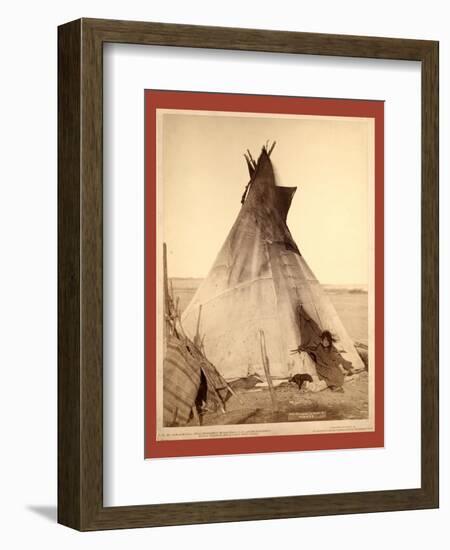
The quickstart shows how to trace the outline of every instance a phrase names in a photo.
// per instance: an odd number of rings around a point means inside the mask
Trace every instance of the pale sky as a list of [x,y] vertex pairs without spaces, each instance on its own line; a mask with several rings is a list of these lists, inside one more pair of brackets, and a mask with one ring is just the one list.
[[368,284],[369,255],[369,188],[373,190],[373,124],[370,119],[338,118],[311,116],[289,118],[235,115],[217,116],[184,113],[170,114],[166,112],[158,115],[160,137],[158,189],[163,211],[163,236],[168,248],[168,269],[170,277],[205,277],[213,263],[235,220],[241,206],[240,199],[249,178],[243,153],[249,148],[256,161],[263,144],[268,140],[278,141],[271,156],[279,186],[298,186],[288,217],[288,226],[302,254],[321,283],[338,284]]

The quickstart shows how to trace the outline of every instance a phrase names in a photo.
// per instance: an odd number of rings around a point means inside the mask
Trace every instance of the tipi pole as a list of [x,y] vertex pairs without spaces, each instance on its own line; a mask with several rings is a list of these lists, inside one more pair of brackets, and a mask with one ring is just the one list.
[[171,311],[170,305],[169,290],[168,280],[167,259],[167,248],[166,243],[163,243],[163,266],[164,288],[164,293],[165,305],[166,315],[170,315]]
[[248,148],[247,150],[248,156],[253,167],[253,169],[257,169],[256,168],[257,163],[254,160]]
[[222,379],[225,384],[228,391],[238,400],[241,405],[245,404],[244,403],[243,401],[233,389],[229,383],[220,375]]
[[268,152],[268,153],[269,158],[276,144],[276,141],[274,141]]
[[224,414],[226,413],[226,409],[225,408],[224,403],[220,395],[212,383],[210,386],[210,388],[216,397],[217,401],[218,402],[222,413]]
[[273,410],[278,412],[278,406],[274,388],[272,380],[270,373],[269,362],[266,349],[264,332],[260,329],[260,340],[262,361],[268,385],[272,403]]
[[202,340],[200,336],[200,323],[201,319],[202,305],[200,304],[198,313],[197,324],[196,333],[194,339],[194,344],[198,346],[201,350],[201,344]]

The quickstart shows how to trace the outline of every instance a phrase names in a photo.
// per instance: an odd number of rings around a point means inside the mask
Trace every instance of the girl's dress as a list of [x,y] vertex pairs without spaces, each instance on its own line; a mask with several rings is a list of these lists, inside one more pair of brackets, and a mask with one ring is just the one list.
[[343,358],[333,345],[326,348],[320,343],[316,345],[302,346],[301,349],[309,354],[316,364],[317,375],[326,382],[328,387],[342,387],[344,382],[345,376],[339,366],[340,364],[347,371],[352,371],[352,363]]

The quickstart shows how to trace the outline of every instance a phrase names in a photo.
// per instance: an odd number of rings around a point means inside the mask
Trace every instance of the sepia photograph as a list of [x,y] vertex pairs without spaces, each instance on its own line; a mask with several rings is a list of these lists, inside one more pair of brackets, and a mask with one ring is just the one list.
[[[208,453],[208,441],[221,440],[223,452],[252,452],[251,442],[261,438],[285,437],[292,450],[301,450],[303,437],[331,434],[368,434],[374,432],[377,401],[382,407],[382,388],[376,387],[376,355],[383,352],[376,348],[376,248],[375,180],[375,117],[297,113],[303,98],[290,98],[292,112],[262,112],[232,110],[156,108],[153,114],[155,149],[155,257],[156,287],[154,311],[156,344],[147,377],[154,389],[151,393],[155,442],[203,441],[202,454]],[[236,96],[245,99],[245,105],[252,105],[250,96]],[[204,99],[215,94],[193,94]],[[354,444],[364,446],[363,439]]]

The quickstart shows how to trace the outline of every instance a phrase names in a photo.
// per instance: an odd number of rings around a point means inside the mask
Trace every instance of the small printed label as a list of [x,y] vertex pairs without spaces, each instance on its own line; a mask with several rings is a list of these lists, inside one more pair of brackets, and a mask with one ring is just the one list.
[[314,412],[296,412],[288,413],[288,421],[314,420],[322,419],[326,418],[326,411],[318,411]]

